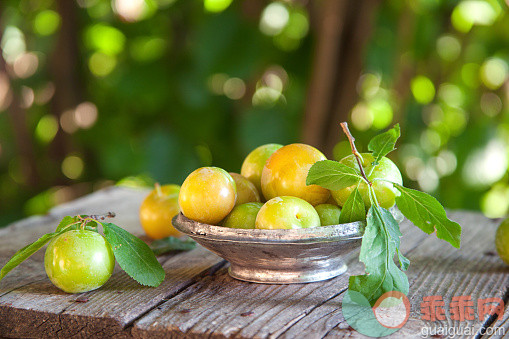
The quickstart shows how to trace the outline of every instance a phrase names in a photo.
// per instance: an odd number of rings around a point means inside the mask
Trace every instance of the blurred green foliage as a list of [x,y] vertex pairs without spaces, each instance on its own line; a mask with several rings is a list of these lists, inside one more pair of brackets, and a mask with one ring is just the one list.
[[[1,49],[8,69],[0,74],[0,226],[25,215],[43,213],[57,203],[108,185],[145,186],[155,182],[180,184],[188,173],[196,167],[213,164],[231,171],[239,171],[242,160],[250,150],[261,144],[272,142],[286,144],[299,141],[316,36],[312,34],[309,9],[297,1],[263,2],[260,12],[247,10],[241,1],[223,0],[186,1],[178,0],[78,0],[76,4],[77,74],[80,101],[64,112],[55,112],[51,104],[59,94],[53,82],[52,62],[58,65],[61,51],[55,49],[65,14],[54,0],[4,0],[1,4]],[[406,183],[435,194],[447,207],[481,210],[490,217],[501,217],[509,212],[508,142],[509,126],[509,19],[506,2],[494,0],[392,0],[381,2],[365,57],[364,69],[358,83],[359,100],[348,116],[360,146],[380,130],[400,121],[403,134],[395,160],[403,171]],[[8,111],[18,103],[26,115],[26,129],[33,152],[38,179],[34,182],[27,177],[25,167],[29,165],[20,154],[21,132]],[[67,153],[59,158],[50,155],[56,141],[66,143]],[[341,141],[334,149],[336,158],[350,152],[346,141]]]

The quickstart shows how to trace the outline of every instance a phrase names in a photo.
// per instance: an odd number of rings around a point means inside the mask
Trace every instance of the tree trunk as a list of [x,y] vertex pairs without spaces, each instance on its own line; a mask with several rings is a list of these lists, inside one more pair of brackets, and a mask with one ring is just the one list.
[[322,3],[317,18],[321,23],[318,29],[318,44],[313,65],[313,74],[308,92],[308,98],[305,113],[303,132],[303,141],[324,150],[325,155],[331,158],[333,149],[340,136],[340,128],[339,123],[348,119],[348,114],[357,101],[356,85],[362,69],[363,64],[364,48],[368,41],[370,36],[375,13],[379,2],[378,0],[341,1],[335,0],[327,0]]
[[[12,87],[9,75],[7,71],[7,65],[1,53],[0,54],[0,74],[4,73],[7,77],[12,95],[12,99],[7,111],[10,117],[14,134],[16,146],[18,150],[19,157],[22,174],[26,185],[32,188],[37,188],[40,184],[40,176],[38,172],[34,149],[33,148],[33,141],[31,135],[28,130],[27,115],[26,110],[21,107],[19,98],[16,92]],[[0,33],[0,40],[2,38]]]
[[317,14],[315,20],[318,24],[316,38],[317,42],[312,69],[313,70],[307,97],[304,120],[303,139],[305,143],[321,148],[324,142],[324,135],[327,129],[328,116],[332,107],[335,80],[337,73],[338,63],[341,59],[343,32],[347,5],[347,1],[327,0],[316,4]]
[[[78,39],[79,35],[77,12],[75,1],[61,0],[57,0],[57,8],[62,20],[62,24],[59,33],[58,39],[51,57],[50,66],[51,74],[55,87],[55,94],[52,99],[51,104],[52,113],[59,119],[66,110],[73,109],[83,100],[82,94],[79,46]],[[50,146],[50,155],[53,160],[60,163],[73,148],[70,139],[62,129],[59,130]]]

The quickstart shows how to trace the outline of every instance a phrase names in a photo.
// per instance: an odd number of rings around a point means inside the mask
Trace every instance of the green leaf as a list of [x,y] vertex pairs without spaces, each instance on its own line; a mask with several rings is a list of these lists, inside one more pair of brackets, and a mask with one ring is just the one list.
[[45,234],[36,241],[28,245],[17,251],[3,267],[0,271],[0,280],[4,278],[10,271],[27,259],[51,240],[55,237],[67,231],[64,231]]
[[365,205],[361,195],[358,189],[358,186],[361,181],[359,181],[357,185],[348,198],[345,202],[342,208],[339,221],[340,224],[358,221],[362,221],[366,219],[366,214]]
[[461,239],[461,226],[457,223],[449,220],[443,207],[435,198],[423,192],[407,188],[394,183],[394,186],[401,192],[400,196],[396,197],[396,203],[400,211],[414,224],[427,234],[431,234],[436,230],[437,237],[448,242],[454,247],[459,248]]
[[367,223],[361,246],[359,259],[365,264],[366,275],[352,276],[349,281],[349,289],[362,293],[370,302],[373,305],[380,296],[386,292],[396,290],[408,295],[409,285],[408,280],[406,276],[396,265],[393,259],[399,243],[394,241],[390,233],[399,228],[397,223],[390,212],[376,205],[372,205],[369,210],[367,216]]
[[378,164],[381,158],[394,150],[396,142],[400,136],[400,128],[398,123],[393,128],[372,138],[368,145],[368,150],[372,152],[375,159],[373,164]]
[[[390,222],[386,224],[390,239],[394,244],[396,249],[396,253],[398,256],[398,260],[400,264],[400,268],[404,271],[407,270],[410,263],[409,259],[404,256],[400,251],[400,238],[402,234],[400,230],[398,222],[394,218],[391,212],[384,209],[382,209],[382,214],[389,213],[392,218],[395,222]],[[389,216],[386,216],[386,219],[389,219]]]
[[161,265],[157,260],[154,254],[147,244],[138,238],[114,224],[110,223],[102,223],[105,238],[111,246],[116,259],[123,270],[136,281],[143,285],[155,287],[159,286],[165,277],[165,272]]
[[177,251],[188,251],[194,249],[196,246],[196,242],[191,239],[182,240],[178,238],[174,237],[168,237],[153,241],[150,246],[155,255],[159,255],[170,252]]
[[330,160],[315,162],[309,170],[306,181],[306,185],[310,185],[315,184],[331,190],[339,190],[356,184],[362,178],[358,170],[347,166],[338,162]]
[[72,224],[77,222],[77,217],[65,216],[60,222],[55,231],[55,232],[59,232],[67,227]]

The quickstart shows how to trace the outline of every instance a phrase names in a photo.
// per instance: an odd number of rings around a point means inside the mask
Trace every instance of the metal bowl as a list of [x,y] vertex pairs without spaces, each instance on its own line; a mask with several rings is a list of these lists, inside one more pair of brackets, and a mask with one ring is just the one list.
[[329,279],[344,273],[347,269],[344,259],[345,254],[360,246],[365,223],[359,222],[313,228],[268,230],[256,229],[236,229],[200,223],[189,219],[181,213],[173,219],[173,225],[179,230],[192,238],[201,245],[225,259],[230,263],[229,274],[234,278],[250,282],[280,284],[316,282]]

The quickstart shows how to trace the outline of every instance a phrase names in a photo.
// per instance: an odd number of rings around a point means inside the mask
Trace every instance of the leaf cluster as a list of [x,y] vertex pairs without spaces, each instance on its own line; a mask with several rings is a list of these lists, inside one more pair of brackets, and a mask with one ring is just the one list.
[[[373,304],[383,293],[396,290],[407,294],[409,286],[407,277],[404,272],[411,262],[400,252],[400,241],[401,233],[397,222],[389,211],[383,208],[378,204],[372,184],[358,169],[349,167],[339,162],[328,160],[315,163],[309,170],[306,182],[308,185],[315,184],[331,190],[349,189],[351,192],[342,209],[340,217],[340,223],[345,223],[366,220],[366,227],[362,241],[359,259],[365,264],[366,275],[350,276],[349,288],[362,294]],[[438,238],[446,241],[456,248],[460,247],[461,228],[459,224],[448,219],[443,206],[433,197],[423,192],[417,191],[392,182],[393,186],[401,193],[396,198],[396,205],[405,217],[427,234],[435,232]],[[368,145],[368,150],[372,152],[374,160],[372,166],[376,166],[382,158],[394,150],[397,141],[400,136],[400,128],[397,123],[393,128],[372,138]],[[359,185],[363,182],[367,184],[371,205],[366,215],[366,207],[359,191]],[[394,261],[396,255],[398,259],[399,268]]]

